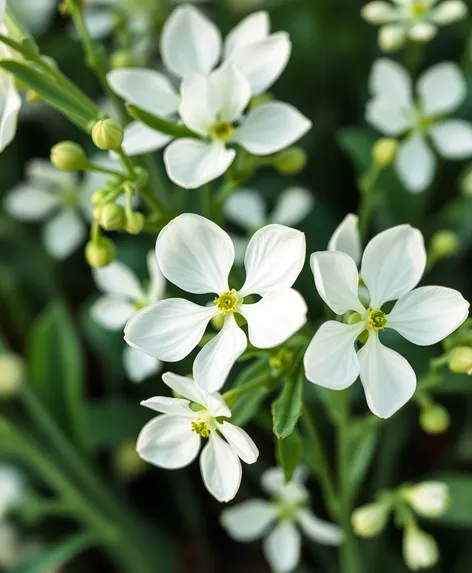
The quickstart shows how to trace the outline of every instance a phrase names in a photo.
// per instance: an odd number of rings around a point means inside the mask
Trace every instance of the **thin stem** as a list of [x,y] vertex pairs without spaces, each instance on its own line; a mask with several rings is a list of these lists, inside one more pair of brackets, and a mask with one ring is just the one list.
[[164,204],[158,197],[151,193],[149,187],[144,187],[139,189],[139,193],[144,200],[152,211],[158,214],[168,220],[169,218],[166,206]]
[[223,394],[223,398],[230,408],[238,401],[238,399],[247,393],[257,388],[268,385],[271,380],[270,375],[269,377],[266,372],[265,374],[231,390],[230,390]]
[[118,171],[100,166],[91,162],[88,162],[87,166],[87,170],[106,174],[111,175],[118,178],[122,180],[124,179],[123,174]]
[[217,192],[215,196],[215,203],[219,208],[224,202],[232,193],[238,186],[238,182],[233,179],[229,179],[223,184]]
[[208,218],[212,220],[212,196],[210,184],[207,183],[201,187],[200,191],[201,195],[201,210],[203,215]]
[[135,177],[135,173],[133,164],[131,160],[126,154],[122,148],[122,147],[119,148],[114,151],[119,155],[119,156],[122,163],[125,168],[130,176],[133,178]]
[[367,235],[373,204],[373,194],[377,181],[382,169],[376,162],[373,162],[366,175],[362,178],[360,186],[359,224],[359,231],[361,236],[361,240],[365,241]]

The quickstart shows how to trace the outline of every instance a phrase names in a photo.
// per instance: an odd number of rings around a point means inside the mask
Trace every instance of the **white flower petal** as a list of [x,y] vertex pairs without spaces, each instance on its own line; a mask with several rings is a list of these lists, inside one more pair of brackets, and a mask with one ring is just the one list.
[[176,298],[159,301],[144,308],[133,316],[126,325],[124,332],[126,342],[132,346],[149,354],[160,360],[171,362],[180,361],[192,351],[201,339],[209,321],[216,311],[212,308],[204,307],[183,299]]
[[125,69],[114,69],[107,74],[107,80],[112,90],[127,102],[131,103],[152,114],[161,117],[167,117],[177,112],[179,105],[179,96],[172,84],[167,77],[156,71],[143,68],[127,68]]
[[124,350],[123,359],[126,372],[131,381],[135,383],[139,383],[151,376],[159,372],[163,364],[157,359],[130,346],[126,346]]
[[434,38],[437,32],[436,26],[428,22],[420,22],[413,25],[408,31],[408,37],[412,40],[420,42],[427,42]]
[[409,341],[422,346],[434,344],[445,338],[459,327],[468,316],[469,304],[458,291],[445,287],[428,286],[415,289],[402,296],[397,302],[387,318],[387,327],[392,328],[397,331]]
[[229,59],[233,53],[237,50],[253,43],[264,39],[269,35],[270,29],[269,14],[265,11],[260,11],[249,15],[230,31],[225,40],[224,53],[224,58]]
[[204,394],[204,403],[208,411],[213,418],[223,417],[230,418],[231,416],[231,411],[228,407],[222,396],[217,392],[210,394]]
[[124,137],[122,147],[126,154],[132,156],[145,154],[162,148],[169,143],[173,138],[153,129],[139,122],[135,121],[127,125],[124,130]]
[[375,24],[382,24],[394,21],[399,18],[399,10],[397,9],[389,3],[384,1],[372,1],[362,7],[361,16],[370,23]]
[[426,252],[423,237],[420,231],[408,225],[399,225],[378,234],[369,242],[364,251],[361,269],[361,275],[369,291],[371,298],[371,308],[379,308],[386,302],[397,299],[414,288],[422,277],[426,263]]
[[253,95],[257,95],[265,92],[279,78],[286,66],[290,57],[292,47],[289,36],[286,32],[278,32],[262,40],[252,43],[234,51],[230,59],[245,76],[249,81]]
[[258,106],[246,116],[239,127],[234,132],[232,140],[237,142],[248,151],[255,155],[268,155],[279,151],[289,146],[301,138],[312,126],[311,122],[294,107],[289,104],[275,101]]
[[148,297],[150,304],[162,299],[165,293],[166,285],[166,280],[158,264],[156,255],[154,251],[149,251],[146,258],[148,271],[150,279],[150,283],[148,291]]
[[387,99],[376,98],[368,102],[366,109],[366,121],[383,133],[393,136],[397,136],[402,134],[411,126],[411,112],[410,108],[399,104],[398,103]]
[[277,507],[273,504],[264,500],[254,499],[243,502],[223,511],[220,518],[221,523],[231,537],[239,542],[250,542],[255,541],[263,536],[273,521],[277,518],[278,512]]
[[358,221],[358,216],[353,214],[348,214],[339,225],[334,232],[328,244],[328,251],[340,251],[349,255],[358,266],[361,260],[362,250]]
[[208,73],[214,67],[220,56],[221,46],[221,36],[217,27],[199,11],[190,5],[186,5],[175,9],[167,21],[162,31],[160,44],[161,48],[161,56],[165,66],[177,76],[182,77],[193,71]]
[[305,374],[309,381],[324,387],[337,390],[345,389],[355,382],[359,374],[359,363],[355,348],[355,341],[365,327],[363,323],[349,325],[335,321],[326,321],[318,330],[309,345],[304,357]]
[[403,406],[414,394],[416,387],[416,375],[408,361],[395,351],[384,346],[379,340],[377,333],[370,332],[367,342],[358,353],[360,368],[360,376],[364,389],[368,405],[372,412],[379,417],[387,419]]
[[77,213],[72,210],[66,210],[57,215],[45,225],[43,236],[46,250],[54,257],[58,259],[64,259],[73,253],[85,239],[86,235],[86,228],[84,223]]
[[340,545],[343,540],[343,531],[338,526],[320,519],[313,514],[309,509],[302,509],[297,515],[297,520],[306,536],[315,542],[327,545]]
[[429,132],[440,154],[444,157],[450,159],[463,159],[472,156],[472,123],[464,120],[448,120],[433,126]]
[[410,77],[405,69],[400,64],[388,59],[383,58],[375,61],[372,70],[369,80],[369,87],[374,98],[389,101],[403,108],[412,108],[412,89]]
[[467,93],[467,86],[463,75],[459,67],[455,63],[449,62],[445,62],[434,66],[426,71],[419,79],[417,87],[424,113],[431,115],[435,115],[448,113],[456,109],[462,102],[465,98]]
[[407,33],[408,29],[402,24],[388,24],[384,25],[379,29],[378,38],[378,44],[382,51],[387,52],[392,52],[401,48],[404,44],[407,37]]
[[156,255],[159,266],[165,277],[171,282],[186,291],[197,294],[212,293],[220,294],[229,290],[228,281],[228,276],[234,261],[234,247],[228,234],[212,221],[195,214],[184,213],[174,219],[163,228],[156,241]]
[[291,573],[299,563],[301,548],[301,537],[294,524],[290,521],[281,521],[265,539],[263,545],[264,553],[271,568],[274,573]]
[[417,193],[423,191],[430,185],[434,178],[435,166],[436,161],[434,155],[427,144],[423,136],[416,132],[414,132],[404,141],[400,145],[395,164],[396,171],[401,181],[410,192]]
[[240,460],[229,444],[228,444],[215,432],[211,432],[208,443],[204,448],[200,457],[200,466],[203,479],[205,486],[212,495],[220,502],[227,502],[234,498],[240,486],[242,475],[242,470]]
[[105,267],[98,268],[93,270],[93,276],[97,287],[105,293],[118,295],[136,301],[144,298],[144,294],[139,281],[134,273],[129,267],[118,261],[114,261]]
[[230,371],[236,361],[242,354],[245,350],[247,346],[247,339],[245,333],[237,324],[233,315],[229,314],[225,319],[223,327],[217,335],[201,349],[196,358],[193,367],[194,378],[198,386],[206,393],[212,393],[217,391],[223,386]]
[[327,305],[337,314],[343,314],[349,310],[354,310],[362,314],[366,311],[359,300],[358,294],[359,276],[356,264],[352,258],[344,252],[336,251],[325,251],[313,253],[310,258],[310,266],[314,275],[315,285],[320,296]]
[[313,195],[306,189],[301,187],[289,187],[282,192],[278,198],[275,208],[270,217],[271,222],[289,226],[294,226],[301,222],[313,209],[314,201]]
[[125,298],[115,295],[107,295],[99,298],[93,305],[90,310],[92,316],[95,321],[104,327],[113,330],[121,330],[136,311],[135,305]]
[[59,193],[65,188],[78,187],[79,183],[79,178],[77,174],[68,172],[61,171],[53,166],[49,160],[39,159],[33,159],[27,162],[25,170],[26,176],[28,180],[32,180],[32,182],[43,189],[52,191]]
[[14,138],[16,133],[18,113],[21,107],[21,98],[15,86],[15,82],[14,77],[8,74],[3,74],[4,76],[0,81],[3,85],[1,86],[2,94],[2,106],[0,118],[0,152],[2,152],[11,142]]
[[435,24],[444,25],[450,24],[466,17],[467,13],[467,5],[461,0],[448,0],[442,2],[431,11],[430,18]]
[[224,205],[224,214],[227,219],[247,230],[257,229],[263,226],[266,221],[267,217],[265,204],[260,194],[253,190],[249,189],[239,189],[229,196]]
[[175,392],[180,395],[191,401],[204,406],[207,402],[206,397],[201,392],[192,378],[181,376],[171,372],[167,372],[162,375],[162,379],[165,384]]
[[0,25],[1,23],[2,25],[4,16],[6,4],[6,0],[0,0]]
[[187,418],[183,418],[179,415],[163,415],[156,417],[145,425],[138,436],[137,445],[137,452],[142,459],[156,466],[168,469],[176,469],[188,466],[197,456],[200,448],[200,436],[192,431],[191,421]]
[[98,7],[98,8],[90,7],[84,11],[84,21],[87,31],[94,40],[99,40],[109,35],[113,30],[115,26],[115,19],[112,10],[105,8]]
[[251,87],[249,82],[245,75],[231,62],[227,62],[210,75],[210,82],[212,91],[218,100],[218,117],[219,121],[233,123],[239,119],[250,101],[251,95]]
[[[292,479],[287,485],[282,467],[273,467],[264,471],[261,477],[261,487],[268,495],[278,497],[283,496],[285,500],[287,498],[284,494],[288,486],[296,485],[300,488],[304,488],[303,484],[306,480],[306,471],[302,466],[298,466],[295,470]],[[308,493],[305,488],[305,497],[307,497]]]
[[46,217],[58,204],[58,196],[37,185],[29,183],[20,183],[11,189],[7,194],[4,200],[5,211],[10,215],[21,220],[30,221],[39,221]]
[[173,182],[182,187],[190,189],[197,188],[219,177],[225,173],[234,160],[236,153],[234,149],[226,149],[223,144],[215,143],[209,143],[192,139],[183,138],[171,143],[166,149],[164,153],[164,159],[168,176]]
[[189,401],[184,399],[179,398],[156,396],[141,402],[141,405],[159,413],[175,415],[195,418],[195,413],[189,407]]
[[212,127],[217,121],[220,100],[219,96],[214,87],[211,77],[200,73],[191,73],[185,77],[181,85],[181,101],[179,107],[179,113],[182,120],[187,127],[199,134],[203,136],[209,136]]
[[271,291],[264,295],[261,300],[253,304],[241,304],[237,310],[246,318],[248,325],[249,341],[257,348],[272,348],[286,341],[306,323],[307,306],[302,296],[296,290],[283,288]]
[[229,444],[242,461],[248,464],[252,464],[257,461],[259,454],[259,450],[249,435],[243,429],[228,422],[226,421],[217,425],[218,429]]
[[305,234],[297,230],[277,224],[270,224],[257,231],[250,240],[246,252],[244,261],[246,272],[246,280],[240,292],[241,297],[251,294],[264,295],[272,290],[288,288],[292,286],[302,269],[305,261],[306,247]]

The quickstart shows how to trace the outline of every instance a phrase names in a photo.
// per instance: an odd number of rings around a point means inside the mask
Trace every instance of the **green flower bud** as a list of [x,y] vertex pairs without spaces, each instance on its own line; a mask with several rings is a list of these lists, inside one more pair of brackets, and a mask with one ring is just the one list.
[[122,126],[119,123],[112,119],[98,120],[93,127],[92,132],[92,139],[97,147],[103,150],[114,150],[120,147],[123,141],[124,133]]
[[91,197],[91,201],[93,205],[99,205],[101,202],[105,197],[107,195],[107,191],[103,190],[98,190],[93,193]]
[[125,227],[126,231],[131,234],[139,234],[144,226],[145,219],[143,214],[138,212],[133,212],[128,216]]
[[56,168],[67,171],[78,171],[86,169],[88,165],[88,161],[85,152],[81,146],[74,142],[70,141],[63,141],[53,146],[50,155],[50,161]]
[[449,355],[448,362],[449,368],[452,372],[457,373],[464,373],[472,376],[472,348],[465,346],[460,346],[452,349]]
[[136,65],[136,59],[134,55],[131,51],[125,50],[119,50],[112,53],[110,59],[110,64],[111,68],[115,69],[124,68],[128,68],[132,67]]
[[403,553],[404,559],[408,567],[414,571],[431,567],[435,565],[439,559],[439,552],[437,544],[434,538],[430,535],[419,529],[415,522],[407,525],[404,531],[403,544]]
[[24,363],[21,357],[12,353],[0,354],[0,399],[7,399],[14,398],[19,392],[24,372]]
[[92,218],[96,221],[100,223],[103,206],[96,206],[92,211]]
[[123,228],[125,221],[125,213],[123,207],[114,203],[109,203],[101,207],[99,207],[100,211],[99,222],[104,229],[109,231],[121,229]]
[[275,168],[279,173],[289,175],[296,174],[303,170],[307,161],[307,157],[305,151],[299,147],[291,147],[275,155],[273,164]]
[[390,510],[389,506],[381,503],[370,503],[354,510],[351,517],[352,526],[355,533],[359,536],[368,538],[376,536],[385,528]]
[[98,241],[89,241],[85,248],[85,256],[88,263],[92,268],[104,267],[111,263],[115,259],[116,248],[113,242],[109,239],[105,237],[99,237]]
[[460,246],[459,238],[455,232],[447,230],[440,230],[435,233],[432,238],[430,244],[430,256],[437,260],[449,257],[455,254],[459,250]]
[[373,144],[372,153],[373,159],[376,164],[382,167],[386,167],[392,164],[395,160],[398,149],[398,143],[395,139],[389,138],[381,138]]
[[361,315],[357,312],[352,312],[347,318],[347,324],[351,325],[356,324],[362,321],[363,320]]
[[432,435],[442,434],[449,428],[450,422],[450,417],[449,413],[445,407],[439,404],[433,404],[422,409],[419,420],[420,426],[425,433]]
[[146,470],[147,465],[139,456],[136,450],[136,444],[134,440],[128,440],[120,443],[115,453],[115,465],[118,475],[126,479],[132,479],[141,475]]

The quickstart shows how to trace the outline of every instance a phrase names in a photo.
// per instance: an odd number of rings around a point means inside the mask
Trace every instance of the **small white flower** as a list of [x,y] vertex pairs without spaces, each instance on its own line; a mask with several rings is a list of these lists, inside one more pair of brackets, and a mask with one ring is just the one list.
[[466,97],[467,87],[462,72],[456,64],[448,62],[434,66],[420,76],[417,85],[417,100],[413,97],[411,80],[405,69],[399,64],[387,59],[383,59],[375,61],[370,77],[370,90],[373,98],[367,103],[366,120],[378,130],[390,136],[405,136],[399,147],[395,162],[395,169],[401,181],[409,191],[417,193],[426,189],[434,179],[436,159],[427,142],[430,137],[440,155],[447,159],[463,159],[472,155],[472,123],[459,119],[445,119],[447,115],[456,109]]
[[[167,299],[148,306],[135,315],[125,327],[125,339],[130,345],[166,362],[180,361],[194,349],[201,339],[210,320],[217,315],[224,315],[224,325],[217,335],[200,350],[193,365],[193,372],[197,385],[206,392],[210,393],[221,389],[231,368],[247,347],[247,336],[236,322],[235,315],[240,314],[247,320],[249,341],[257,348],[271,348],[280,345],[299,330],[306,320],[306,305],[300,294],[291,288],[303,266],[305,258],[305,238],[302,232],[280,225],[271,224],[256,232],[249,243],[245,257],[246,281],[239,291],[229,287],[228,276],[234,262],[234,247],[229,235],[213,222],[194,214],[183,214],[171,221],[159,234],[156,244],[157,261],[163,274],[169,281],[185,291],[195,294],[215,293],[214,303],[209,306],[200,305],[181,298]],[[255,294],[263,298],[250,305],[243,300]]]
[[297,524],[308,538],[318,543],[329,545],[338,545],[342,543],[343,534],[339,527],[318,518],[308,508],[309,494],[303,483],[303,472],[297,469],[290,483],[285,483],[283,472],[280,468],[272,468],[263,473],[261,484],[263,489],[274,498],[271,502],[260,499],[252,499],[225,510],[221,513],[221,523],[231,537],[240,542],[252,542],[264,536],[264,553],[274,573],[290,573],[299,564],[301,548],[301,535],[297,527]]
[[[0,153],[11,143],[14,138],[16,133],[18,113],[21,107],[21,98],[16,87],[14,76],[0,69]],[[13,58],[11,48],[0,42],[0,60]],[[5,6],[0,6],[0,34],[7,36],[8,32],[5,25],[1,23]]]
[[416,571],[422,569],[431,567],[436,564],[439,558],[439,553],[436,541],[433,537],[420,529],[414,522],[405,527],[403,539],[403,553],[404,559],[407,565],[411,570]]
[[244,430],[221,418],[231,418],[231,412],[219,393],[205,394],[200,391],[193,380],[168,372],[162,376],[164,383],[184,398],[152,397],[141,404],[163,414],[153,419],[142,429],[137,442],[137,451],[142,459],[159,467],[173,469],[186,467],[196,458],[200,450],[202,438],[208,440],[200,455],[200,467],[205,487],[218,501],[226,502],[234,498],[240,486],[242,474],[240,459],[248,464],[255,463],[259,453],[255,444]]
[[387,505],[380,503],[370,503],[354,510],[351,517],[352,526],[357,535],[368,538],[378,535],[385,527],[388,517],[390,509]]
[[22,474],[14,467],[3,463],[0,467],[0,522],[4,518],[11,506],[18,502],[22,497],[24,490],[24,482]]
[[430,40],[436,35],[437,25],[446,25],[457,21],[467,16],[467,5],[461,0],[447,0],[438,4],[438,0],[392,0],[392,3],[384,1],[376,1],[370,2],[363,7],[361,14],[370,23],[382,25],[379,32],[379,45],[383,50],[388,51],[400,48],[407,38],[414,41],[425,42]]
[[43,34],[48,28],[52,24],[58,4],[58,0],[35,0],[34,6],[34,10],[31,9],[31,0],[14,0],[14,8],[15,14],[30,33],[35,36]]
[[[111,330],[121,330],[132,316],[146,305],[154,303],[162,299],[165,291],[165,279],[158,266],[153,252],[149,252],[147,256],[147,262],[150,279],[149,289],[144,290],[135,274],[125,265],[116,261],[107,266],[93,270],[93,275],[98,288],[106,294],[97,300],[91,309],[91,314],[98,323]],[[134,382],[140,382],[159,371],[161,367],[161,363],[157,359],[126,345],[123,358],[126,371],[130,379]]]
[[[362,257],[361,276],[368,290],[370,303],[367,309],[358,297],[359,275],[354,259],[342,252],[318,252],[311,255],[310,262],[318,292],[326,304],[339,316],[351,310],[357,313],[359,322],[351,324],[328,320],[318,330],[308,348],[304,359],[306,375],[311,382],[328,388],[340,390],[347,388],[360,376],[369,406],[373,413],[382,418],[390,417],[412,397],[416,387],[416,375],[406,359],[380,342],[379,335],[385,328],[395,330],[410,342],[422,346],[435,344],[449,335],[467,319],[469,304],[455,289],[436,286],[416,287],[422,276],[427,262],[422,233],[408,225],[400,225],[380,233],[369,242]],[[366,342],[357,353],[355,343],[362,332],[368,335]],[[398,300],[390,312],[382,310],[384,303]]]
[[58,259],[64,259],[71,255],[80,245],[86,237],[86,226],[79,213],[82,211],[81,204],[81,192],[82,188],[77,175],[57,170],[44,160],[34,160],[29,163],[26,170],[26,181],[16,185],[5,197],[5,208],[10,215],[23,221],[34,222],[48,219],[43,228],[43,242],[48,253]]
[[447,484],[441,482],[425,481],[414,486],[406,488],[403,493],[404,497],[418,514],[428,517],[438,517],[444,514],[448,508],[450,501],[449,489]]

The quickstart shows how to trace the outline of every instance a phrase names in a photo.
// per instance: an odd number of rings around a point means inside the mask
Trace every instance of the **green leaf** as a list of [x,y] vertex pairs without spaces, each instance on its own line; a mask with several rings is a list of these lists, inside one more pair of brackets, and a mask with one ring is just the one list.
[[372,146],[376,138],[368,131],[364,129],[354,128],[346,128],[341,131],[338,136],[338,142],[341,147],[351,159],[358,173],[362,175],[367,171],[371,164],[372,158]]
[[434,475],[434,480],[448,484],[451,500],[450,506],[444,515],[433,519],[434,521],[445,525],[468,528],[472,526],[472,514],[471,510],[472,504],[472,476],[464,474],[442,474],[438,475]]
[[349,449],[350,453],[349,466],[349,486],[353,496],[363,481],[368,470],[376,448],[378,435],[377,430],[378,423],[376,418],[369,417],[365,420],[355,421],[349,425]]
[[63,567],[83,552],[97,543],[97,538],[87,533],[81,533],[70,537],[51,548],[11,569],[9,573],[48,573]]
[[28,344],[28,371],[31,390],[56,422],[72,439],[75,444],[83,445],[83,438],[86,427],[85,420],[84,395],[84,357],[77,332],[75,326],[67,309],[62,301],[58,300],[50,305],[44,314],[40,316],[31,329]]
[[274,434],[280,439],[285,438],[292,433],[301,414],[304,377],[303,369],[301,369],[301,373],[297,373],[287,377],[285,384],[281,393],[277,399],[272,403],[273,430]]
[[295,429],[290,435],[283,439],[276,439],[276,458],[280,466],[283,468],[285,480],[287,483],[291,480],[295,470],[300,463],[302,455],[302,451],[303,447],[302,440]]
[[152,114],[132,104],[128,103],[126,107],[130,115],[135,119],[141,122],[155,130],[170,136],[178,138],[185,137],[197,138],[199,136],[184,126],[167,121]]
[[243,427],[249,423],[257,414],[267,394],[267,390],[264,388],[257,388],[248,393],[240,398],[232,409],[231,423],[232,423],[240,427]]
[[432,392],[436,394],[472,394],[472,382],[471,377],[465,374],[456,374],[447,370],[443,370],[439,375],[441,380],[440,383],[432,388]]

